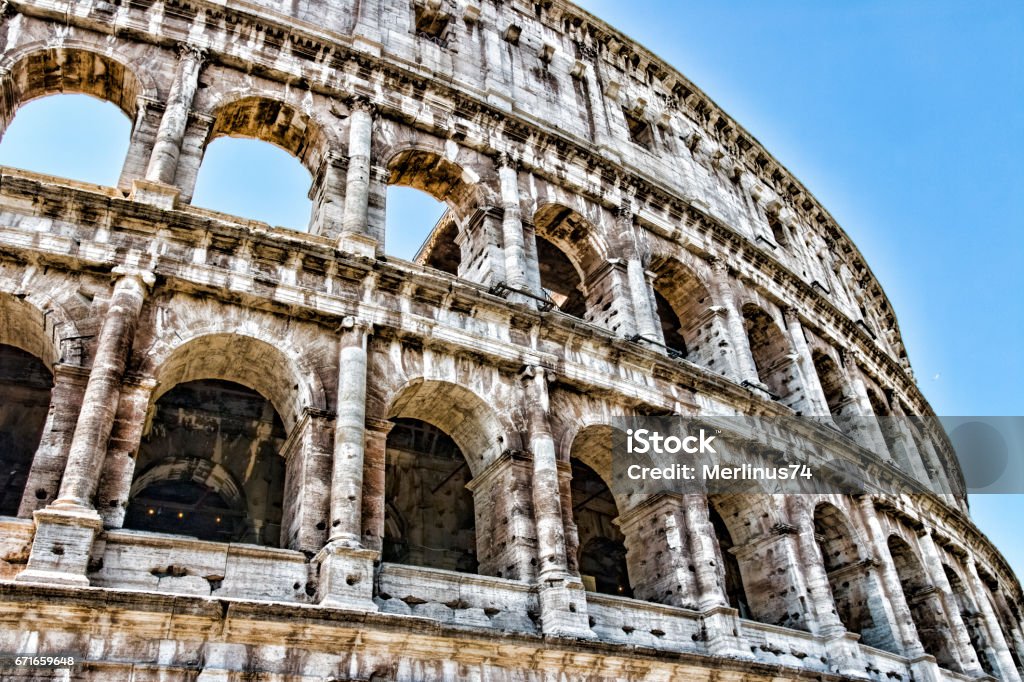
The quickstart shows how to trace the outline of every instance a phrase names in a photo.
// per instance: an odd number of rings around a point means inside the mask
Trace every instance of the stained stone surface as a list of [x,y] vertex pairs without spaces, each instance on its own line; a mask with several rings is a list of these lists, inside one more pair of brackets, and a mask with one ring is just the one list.
[[[0,169],[0,615],[0,652],[74,654],[81,660],[71,679],[112,680],[900,680],[1020,679],[1024,644],[1020,584],[1005,561],[969,519],[963,478],[946,435],[917,421],[898,431],[852,417],[932,415],[913,377],[891,306],[857,249],[807,189],[685,77],[619,32],[563,0],[344,0],[277,2],[34,0],[1,4],[0,121],[5,129],[23,102],[54,93],[86,93],[117,104],[134,122],[119,186],[101,187],[9,168]],[[872,462],[859,475],[897,479],[917,492],[904,495],[613,495],[607,433],[616,415],[825,416],[848,435],[814,456],[824,461],[854,453]],[[218,136],[254,137],[292,152],[310,172],[314,210],[304,234],[189,205],[205,148]],[[425,190],[450,208],[412,263],[383,257],[388,184]],[[24,679],[68,679],[60,672],[22,671]]]

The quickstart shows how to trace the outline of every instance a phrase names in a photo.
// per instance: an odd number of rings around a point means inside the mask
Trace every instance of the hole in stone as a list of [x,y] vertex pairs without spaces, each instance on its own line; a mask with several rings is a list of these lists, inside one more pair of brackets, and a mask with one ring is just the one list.
[[59,545],[56,545],[52,550],[53,555],[63,556],[65,552],[63,547]]
[[346,577],[346,584],[351,586],[355,585],[360,582],[360,576],[356,575],[350,575]]
[[35,492],[36,499],[41,500],[46,499],[48,495],[47,491],[44,489],[37,489]]
[[316,529],[321,531],[326,529],[326,522],[324,521],[320,521],[320,522],[316,524]]
[[570,604],[569,607],[569,611],[572,613],[576,613],[577,611],[575,604]]

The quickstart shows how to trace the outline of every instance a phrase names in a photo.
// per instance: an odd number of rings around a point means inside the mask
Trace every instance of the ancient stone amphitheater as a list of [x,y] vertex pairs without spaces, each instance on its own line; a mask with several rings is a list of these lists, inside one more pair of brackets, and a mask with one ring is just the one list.
[[[4,128],[26,101],[57,93],[84,93],[115,103],[134,123],[118,187],[96,186],[5,167],[0,176],[0,652],[76,655],[70,679],[125,680],[948,680],[1021,678],[1021,587],[1006,562],[969,519],[963,479],[946,436],[923,420],[873,432],[872,467],[913,487],[915,494],[655,495],[627,503],[609,490],[609,451],[599,444],[618,415],[931,415],[912,375],[891,306],[857,249],[804,186],[682,74],[598,19],[561,0],[2,0],[1,114]],[[189,205],[205,149],[220,136],[257,138],[292,152],[312,175],[309,233],[286,230]],[[384,256],[387,186],[418,187],[450,207],[412,263]],[[5,668],[0,676],[68,680],[68,672]],[[846,438],[832,448],[864,452],[864,440]]]

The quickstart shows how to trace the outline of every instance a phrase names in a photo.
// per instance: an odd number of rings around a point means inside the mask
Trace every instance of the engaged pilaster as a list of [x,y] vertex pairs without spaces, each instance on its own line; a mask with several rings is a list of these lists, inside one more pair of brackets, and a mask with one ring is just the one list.
[[181,189],[174,187],[182,144],[189,121],[189,116],[206,54],[204,49],[191,45],[185,44],[179,47],[179,58],[165,108],[157,132],[144,181],[134,183],[133,198],[172,209]]
[[378,242],[370,233],[368,225],[373,121],[376,108],[366,98],[358,97],[352,100],[349,121],[349,138],[348,161],[346,173],[344,205],[340,237],[338,246],[340,250],[371,258],[376,256]]
[[541,586],[540,594],[542,627],[543,633],[579,637],[592,637],[587,617],[585,593],[581,581],[571,576],[567,567],[564,532],[559,495],[560,486],[557,459],[549,422],[550,406],[548,384],[554,377],[540,366],[527,366],[522,374],[527,410],[530,448],[533,454],[533,504],[537,538],[538,580]]
[[121,393],[121,386],[145,297],[155,278],[151,272],[119,268],[113,271],[120,277],[115,284],[98,339],[95,354],[69,450],[59,496],[49,507],[35,511],[36,533],[27,568],[15,578],[19,581],[87,585],[86,571],[93,541],[102,526],[102,520],[93,505]]
[[727,264],[719,258],[712,258],[710,262],[712,271],[711,292],[715,305],[721,308],[724,319],[726,349],[727,374],[737,381],[763,389],[757,371],[750,349],[743,320],[735,304]]
[[319,566],[319,600],[321,604],[372,612],[378,608],[372,601],[373,563],[379,556],[378,552],[364,548],[361,542],[362,526],[362,498],[365,443],[365,412],[368,324],[353,317],[345,317],[340,329],[338,399],[330,500],[330,524],[327,543],[315,558]]

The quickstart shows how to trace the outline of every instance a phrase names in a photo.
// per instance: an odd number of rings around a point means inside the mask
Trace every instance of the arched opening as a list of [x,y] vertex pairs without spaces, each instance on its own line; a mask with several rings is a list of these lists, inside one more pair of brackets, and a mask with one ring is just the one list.
[[582,319],[586,316],[586,301],[584,296],[582,279],[573,264],[561,249],[539,235],[536,239],[541,286],[546,295],[560,312]]
[[616,502],[604,480],[590,467],[574,457],[571,461],[572,470],[571,493],[573,520],[577,530],[578,544],[578,568],[583,584],[588,591],[630,597],[634,594],[629,580],[625,539],[615,522],[618,512]]
[[670,349],[679,353],[681,357],[687,357],[689,353],[685,338],[682,331],[684,325],[669,302],[659,291],[655,290],[654,294],[657,312],[665,345]]
[[132,529],[190,536],[205,540],[278,546],[280,542],[286,462],[279,454],[286,437],[283,421],[271,401],[250,387],[224,380],[204,379],[179,383],[162,395],[151,408],[147,431],[140,446],[124,526]]
[[490,405],[467,388],[443,381],[415,379],[402,388],[393,398],[385,416],[396,424],[387,436],[383,486],[384,499],[377,502],[384,508],[384,557],[394,562],[519,579],[523,568],[508,556],[515,537],[499,545],[494,538],[507,536],[510,526],[496,510],[498,487],[512,484],[498,477],[488,477],[480,489],[476,477],[500,456],[507,438]]
[[958,611],[959,617],[967,632],[979,663],[984,671],[995,678],[998,664],[989,645],[987,632],[983,616],[974,599],[957,571],[947,564],[943,564],[943,569],[952,591]]
[[937,590],[927,579],[927,575],[920,561],[909,545],[896,535],[891,535],[887,543],[905,599],[910,609],[912,618],[920,640],[926,652],[935,657],[940,666],[959,672],[960,667],[956,657],[948,626],[942,617],[943,609],[938,597]]
[[1019,670],[1024,668],[1024,635],[1021,631],[1020,624],[1020,610],[1013,601],[1008,600],[1004,592],[1000,590],[996,579],[979,567],[979,576],[985,587],[986,595],[995,614],[1015,667]]
[[452,275],[467,276],[466,268],[478,266],[485,255],[485,244],[460,244],[459,238],[463,225],[478,207],[478,190],[473,178],[460,166],[431,151],[413,149],[404,151],[393,157],[388,164],[388,186],[386,200],[386,229],[385,254],[437,269]]
[[385,484],[385,526],[383,552],[383,561],[473,573],[477,571],[476,540],[473,497],[466,486],[472,476],[462,452],[449,435],[437,427],[418,419],[398,418],[387,438]]
[[812,353],[812,360],[830,412],[834,416],[840,416],[845,403],[844,379],[837,364],[829,355],[819,349],[815,349]]
[[708,290],[694,273],[675,259],[660,259],[653,263],[651,268],[655,275],[654,282],[655,298],[666,345],[682,354],[689,360],[705,367],[717,370],[724,364],[715,354],[715,335],[721,331],[715,329],[709,310],[712,304]]
[[895,652],[895,643],[885,617],[876,619],[872,611],[866,583],[870,566],[860,560],[860,554],[847,520],[838,508],[828,503],[821,503],[815,508],[814,517],[815,538],[820,550],[838,617],[847,630],[861,635],[861,641],[871,646]]
[[406,186],[392,185],[387,188],[386,243],[386,254],[433,268],[454,276],[458,276],[461,263],[461,254],[457,239],[459,232],[459,225],[454,215],[446,205],[425,192]]
[[592,246],[593,227],[581,214],[567,207],[556,204],[546,204],[535,211],[534,220],[536,251],[541,288],[560,312],[604,326],[613,331],[619,327],[617,303],[610,279],[597,272],[602,261]]
[[[311,222],[310,210],[312,194],[311,179],[324,162],[328,149],[327,138],[322,128],[308,116],[283,102],[259,97],[247,97],[223,105],[214,112],[214,119],[206,142],[194,192],[189,193],[194,204],[304,231]],[[225,140],[220,138],[245,138]]]
[[794,397],[791,385],[795,378],[795,370],[794,363],[790,355],[791,351],[789,343],[779,327],[765,311],[752,304],[746,304],[742,311],[749,345],[755,364],[759,379],[778,400],[789,407],[794,407]]
[[718,543],[722,564],[722,577],[725,594],[729,605],[739,612],[740,617],[749,619],[753,618],[744,587],[738,560],[732,551],[734,546],[732,537],[722,518],[715,508],[709,504],[709,515]]
[[50,95],[27,103],[17,109],[17,114],[4,131],[0,149],[0,164],[55,176],[107,186],[117,186],[128,150],[132,123],[116,104],[85,94]]
[[[35,453],[40,441],[48,413],[53,379],[52,373],[40,358],[20,348],[0,343],[0,515],[11,516],[17,515]],[[0,330],[0,336],[6,335]]]
[[310,174],[291,153],[268,143],[259,140],[223,137],[213,140],[206,148],[191,204],[210,209],[304,232],[308,229],[313,203],[308,196],[311,180]]

